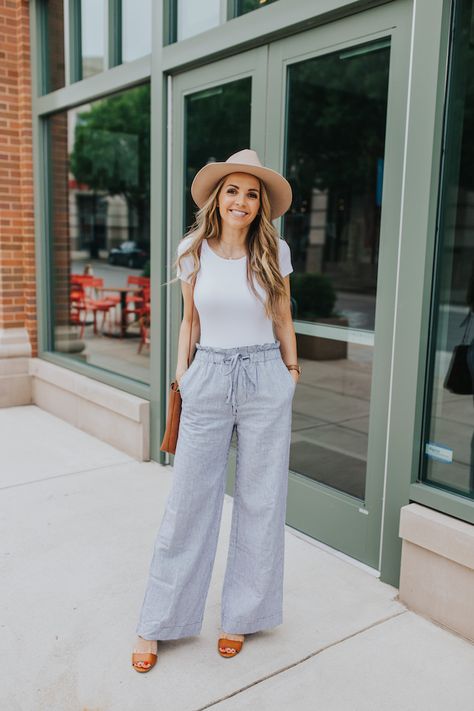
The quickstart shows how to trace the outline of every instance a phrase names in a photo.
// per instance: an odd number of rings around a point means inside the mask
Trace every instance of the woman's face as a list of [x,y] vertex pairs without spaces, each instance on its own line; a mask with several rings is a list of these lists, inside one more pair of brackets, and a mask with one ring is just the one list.
[[240,172],[236,172],[227,176],[221,189],[218,198],[218,207],[222,221],[229,226],[246,228],[252,223],[259,211],[260,205],[260,186],[258,178],[250,174]]

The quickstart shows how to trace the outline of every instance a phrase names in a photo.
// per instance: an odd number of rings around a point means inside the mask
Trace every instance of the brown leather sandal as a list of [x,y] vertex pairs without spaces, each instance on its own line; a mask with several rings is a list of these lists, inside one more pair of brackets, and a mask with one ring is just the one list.
[[243,645],[243,641],[227,639],[223,637],[218,639],[218,648],[219,654],[223,657],[233,657],[241,651]]
[[[157,654],[151,653],[141,653],[134,652],[132,655],[132,665],[135,670],[139,672],[148,672],[156,664],[157,658]],[[141,667],[136,665],[137,662],[141,662],[147,664],[148,666]]]

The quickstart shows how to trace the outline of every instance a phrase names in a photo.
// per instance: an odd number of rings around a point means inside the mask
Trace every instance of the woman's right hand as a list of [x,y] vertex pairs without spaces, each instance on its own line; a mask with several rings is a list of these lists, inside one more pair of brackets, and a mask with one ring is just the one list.
[[175,375],[175,379],[178,385],[179,388],[180,386],[181,379],[185,372],[186,372],[187,368],[182,369],[178,370],[177,370]]

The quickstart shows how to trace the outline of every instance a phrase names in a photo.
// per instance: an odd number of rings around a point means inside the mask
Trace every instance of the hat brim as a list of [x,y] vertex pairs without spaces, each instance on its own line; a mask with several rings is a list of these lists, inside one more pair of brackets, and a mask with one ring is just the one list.
[[210,194],[221,178],[235,172],[244,172],[255,176],[261,179],[268,193],[271,209],[271,220],[275,219],[285,213],[290,207],[292,200],[292,190],[288,181],[278,172],[266,167],[254,166],[244,163],[215,162],[207,164],[200,169],[194,178],[191,187],[191,194],[199,209],[204,205]]

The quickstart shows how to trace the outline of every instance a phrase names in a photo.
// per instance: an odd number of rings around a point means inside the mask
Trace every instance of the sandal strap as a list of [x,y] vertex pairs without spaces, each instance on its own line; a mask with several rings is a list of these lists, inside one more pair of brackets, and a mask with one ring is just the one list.
[[138,661],[149,662],[150,664],[157,660],[157,654],[151,653],[133,653],[132,656],[132,662],[133,664]]
[[237,652],[241,650],[243,643],[243,641],[236,640],[232,640],[225,638],[219,638],[218,643],[219,647],[229,647],[232,649],[236,650]]

